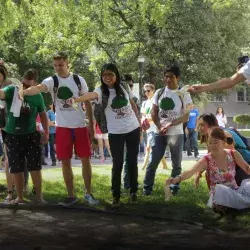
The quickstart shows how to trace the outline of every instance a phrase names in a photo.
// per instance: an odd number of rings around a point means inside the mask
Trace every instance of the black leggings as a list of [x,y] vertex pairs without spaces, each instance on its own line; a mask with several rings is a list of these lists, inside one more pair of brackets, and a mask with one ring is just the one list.
[[109,138],[110,148],[113,160],[112,173],[112,191],[113,197],[118,199],[120,198],[121,176],[123,166],[124,154],[124,147],[126,143],[127,150],[126,159],[128,166],[128,171],[130,186],[130,193],[136,193],[138,189],[138,172],[137,159],[139,150],[140,134],[140,128],[138,128],[126,134],[109,134]]

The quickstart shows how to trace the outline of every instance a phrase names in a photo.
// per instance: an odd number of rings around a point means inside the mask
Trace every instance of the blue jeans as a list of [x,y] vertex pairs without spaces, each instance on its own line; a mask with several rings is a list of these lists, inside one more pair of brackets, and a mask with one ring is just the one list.
[[177,135],[167,135],[163,136],[158,134],[156,134],[151,146],[152,148],[150,155],[150,158],[149,163],[146,170],[146,174],[144,180],[144,191],[147,193],[151,193],[153,189],[154,182],[155,176],[156,171],[159,164],[164,155],[167,146],[169,146],[170,151],[171,155],[172,167],[172,171],[171,175],[172,177],[176,177],[177,175],[181,174],[181,165],[183,148],[184,140],[184,136],[183,134]]
[[192,155],[191,149],[195,150],[194,151],[194,154],[196,158],[199,154],[198,150],[197,135],[197,131],[194,130],[196,129],[188,128],[187,143],[186,142],[187,148],[187,153],[188,155]]

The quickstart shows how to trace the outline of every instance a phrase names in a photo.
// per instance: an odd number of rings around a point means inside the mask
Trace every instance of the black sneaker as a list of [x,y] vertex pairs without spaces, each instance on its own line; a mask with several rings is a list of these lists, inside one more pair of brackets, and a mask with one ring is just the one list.
[[113,209],[114,208],[119,208],[120,206],[120,199],[118,198],[114,198],[111,205]]
[[73,197],[66,197],[66,198],[59,200],[58,205],[61,206],[67,207],[72,205],[76,203],[77,203],[77,199],[75,197],[71,198]]
[[41,163],[43,164],[42,165],[48,166],[46,165],[48,165],[45,161]]
[[132,202],[136,202],[137,200],[137,195],[135,193],[131,193],[133,194],[130,194],[130,201]]
[[56,166],[56,162],[52,162],[51,166]]
[[175,195],[173,196],[177,195],[177,194],[179,190],[179,185],[175,185],[171,184],[170,187],[170,189],[172,193],[172,195]]
[[151,194],[151,192],[149,191],[143,190],[143,195],[150,196]]

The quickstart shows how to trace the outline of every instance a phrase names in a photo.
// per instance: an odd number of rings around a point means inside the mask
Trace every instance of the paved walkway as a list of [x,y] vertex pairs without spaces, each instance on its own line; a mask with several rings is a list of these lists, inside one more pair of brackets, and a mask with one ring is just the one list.
[[113,249],[117,250],[132,249],[173,249],[177,250],[182,249],[233,249],[242,250],[248,249],[249,243],[249,231],[231,232],[224,232],[210,228],[204,228],[201,224],[193,223],[189,224],[184,221],[172,220],[158,220],[128,215],[110,214],[98,212],[92,212],[69,209],[67,211],[58,207],[51,208],[43,207],[45,208],[23,209],[19,210],[13,209],[0,209],[0,244],[0,250],[64,250],[91,249]]
[[[112,161],[110,157],[109,156],[102,164],[99,159],[92,158],[91,161],[92,165],[111,165],[112,163]],[[44,169],[49,168],[56,168],[61,167],[61,163],[57,162],[57,165],[53,167],[51,167],[51,161],[50,159],[46,159],[46,161],[48,164],[47,166],[43,166]],[[193,156],[188,157],[186,153],[183,153],[183,161],[196,161],[197,159]],[[72,158],[72,166],[81,166],[81,164],[80,160]],[[207,152],[207,150],[200,150],[199,152],[199,156],[200,158],[204,156]],[[143,156],[138,158],[138,163],[141,164],[143,163]],[[171,160],[170,158],[166,158],[169,165],[170,164],[171,166]]]

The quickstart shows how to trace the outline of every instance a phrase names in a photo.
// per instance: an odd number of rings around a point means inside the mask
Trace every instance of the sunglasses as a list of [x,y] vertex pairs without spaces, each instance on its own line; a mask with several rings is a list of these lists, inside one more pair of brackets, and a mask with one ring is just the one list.
[[152,90],[144,90],[145,94],[147,92],[148,93]]
[[102,77],[114,77],[116,75],[113,73],[106,73],[102,74]]
[[226,143],[230,145],[233,144],[234,141],[233,138],[229,137],[226,137]]

